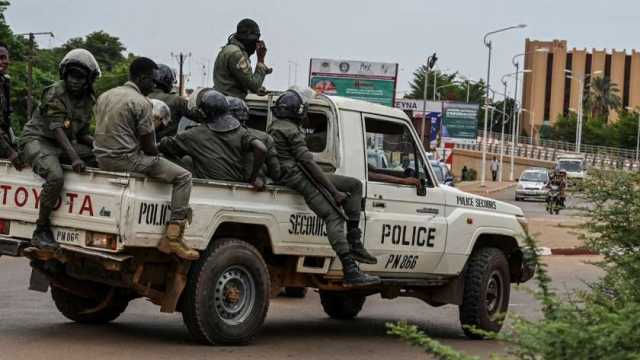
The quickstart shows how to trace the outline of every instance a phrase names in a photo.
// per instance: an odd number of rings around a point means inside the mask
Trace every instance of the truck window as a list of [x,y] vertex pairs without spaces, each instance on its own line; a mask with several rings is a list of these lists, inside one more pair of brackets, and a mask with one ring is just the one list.
[[[302,128],[305,134],[307,145],[310,151],[316,153],[321,153],[326,150],[327,142],[328,120],[326,114],[318,112],[313,112],[309,111],[308,118],[302,125]],[[249,127],[266,132],[267,116],[266,109],[251,109],[250,112]]]
[[[425,170],[422,158],[418,154],[418,149],[414,141],[411,133],[409,129],[405,124],[394,122],[369,118],[365,118],[368,172],[368,176],[371,181],[394,183],[393,178],[400,179],[414,178],[417,179],[425,176]],[[381,174],[385,176],[375,176]]]

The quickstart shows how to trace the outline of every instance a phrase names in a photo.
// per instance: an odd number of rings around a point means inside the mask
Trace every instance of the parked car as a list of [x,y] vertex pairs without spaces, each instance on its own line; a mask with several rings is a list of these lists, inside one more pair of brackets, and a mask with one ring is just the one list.
[[515,194],[515,200],[518,201],[528,198],[532,198],[545,200],[549,190],[547,187],[550,181],[549,172],[545,169],[528,169],[523,171],[518,181],[518,182]]
[[440,162],[435,160],[430,162],[434,171],[435,172],[439,182],[446,185],[454,187],[454,179],[452,174],[450,170],[445,163]]

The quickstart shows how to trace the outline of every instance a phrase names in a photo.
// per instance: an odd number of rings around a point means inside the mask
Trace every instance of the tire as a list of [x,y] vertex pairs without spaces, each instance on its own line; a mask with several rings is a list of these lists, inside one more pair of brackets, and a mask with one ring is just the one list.
[[286,297],[293,298],[305,298],[305,297],[307,293],[307,288],[305,287],[285,287],[284,290],[284,294]]
[[[89,324],[106,324],[118,318],[126,309],[130,300],[115,296],[113,301],[107,306],[97,311],[89,313],[84,312],[95,308],[101,303],[102,299],[89,299],[78,296],[56,286],[51,286],[51,296],[59,312],[67,318],[78,323]],[[108,293],[108,290],[103,293]]]
[[460,321],[466,336],[473,339],[480,339],[484,337],[466,328],[468,326],[474,327],[484,331],[498,333],[502,327],[502,321],[508,309],[510,293],[510,280],[509,265],[503,252],[497,248],[486,247],[474,251],[469,260],[464,275],[464,285],[463,302],[459,307]]
[[256,248],[244,241],[226,238],[216,240],[191,268],[182,300],[182,309],[183,321],[194,339],[204,344],[220,344],[241,345],[249,343],[255,336],[263,324],[268,310],[270,297],[270,279],[267,265]]
[[362,309],[367,296],[358,294],[346,292],[332,292],[320,291],[321,304],[326,314],[333,319],[346,320],[352,319],[356,317]]
[[517,202],[521,200],[521,198],[516,196],[515,199],[516,203]]

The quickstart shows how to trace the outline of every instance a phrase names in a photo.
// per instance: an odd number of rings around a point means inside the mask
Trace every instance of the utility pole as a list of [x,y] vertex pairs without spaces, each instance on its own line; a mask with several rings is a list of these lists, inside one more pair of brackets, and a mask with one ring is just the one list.
[[[431,124],[429,123],[428,135],[428,139],[425,143],[425,128],[427,119],[426,112],[427,98],[428,76],[430,71],[435,65],[438,58],[434,52],[433,55],[429,56],[425,65],[424,77],[423,90],[423,108],[421,128],[421,139],[426,151],[428,152],[430,151],[431,133]],[[436,89],[434,88],[434,94]]]
[[33,107],[33,61],[35,57],[35,37],[47,35],[54,38],[54,34],[51,32],[30,32],[28,33],[19,34],[18,36],[27,36],[29,45],[29,53],[27,57],[27,116],[30,117],[32,113]]
[[184,91],[184,74],[183,69],[185,60],[190,57],[191,57],[191,53],[186,54],[182,52],[178,53],[179,54],[171,53],[171,57],[175,57],[178,62],[179,66],[179,85],[178,94],[183,97]]

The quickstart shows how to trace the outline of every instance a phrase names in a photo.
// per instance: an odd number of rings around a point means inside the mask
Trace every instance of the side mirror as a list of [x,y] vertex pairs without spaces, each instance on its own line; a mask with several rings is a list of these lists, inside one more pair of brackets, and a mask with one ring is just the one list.
[[422,176],[419,180],[419,184],[417,187],[417,196],[426,196],[426,179],[423,177]]

